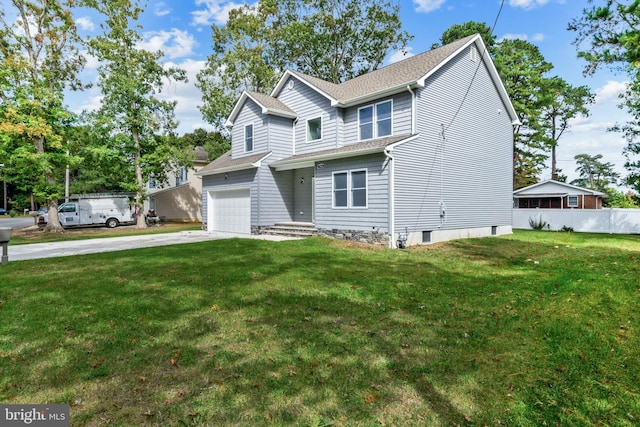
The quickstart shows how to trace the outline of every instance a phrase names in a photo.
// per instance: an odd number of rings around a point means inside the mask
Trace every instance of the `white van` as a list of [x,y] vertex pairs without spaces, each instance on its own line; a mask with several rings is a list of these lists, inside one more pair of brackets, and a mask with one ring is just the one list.
[[[89,226],[92,225],[104,225],[110,228],[123,224],[131,224],[135,223],[135,217],[131,207],[129,195],[105,194],[92,194],[88,195],[78,195],[73,197],[78,199],[61,204],[58,208],[58,216],[63,227]],[[38,226],[45,226],[48,221],[48,214],[43,214],[38,217]]]

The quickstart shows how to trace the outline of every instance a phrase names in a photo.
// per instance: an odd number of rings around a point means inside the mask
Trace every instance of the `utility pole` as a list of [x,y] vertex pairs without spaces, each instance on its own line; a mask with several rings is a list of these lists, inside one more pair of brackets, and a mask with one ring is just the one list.
[[4,164],[0,164],[0,168],[2,168],[3,170],[2,176],[3,182],[3,207],[6,212],[7,208],[7,186],[6,177],[4,172]]

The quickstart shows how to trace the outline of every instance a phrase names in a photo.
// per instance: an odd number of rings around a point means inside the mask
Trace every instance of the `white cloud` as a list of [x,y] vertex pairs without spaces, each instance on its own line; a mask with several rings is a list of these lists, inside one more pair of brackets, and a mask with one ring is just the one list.
[[209,26],[212,24],[223,25],[228,21],[229,12],[233,9],[240,7],[243,3],[235,3],[231,1],[221,0],[195,0],[195,6],[203,6],[204,4],[205,9],[198,10],[191,12],[192,16],[192,24],[198,26],[204,25],[205,26]]
[[80,17],[82,18],[78,18],[75,22],[78,27],[83,30],[89,31],[93,31],[95,29],[95,25],[89,17]]
[[171,8],[167,7],[166,3],[162,2],[159,2],[154,5],[154,14],[159,17],[165,16],[171,13],[172,12]]
[[202,94],[195,84],[197,80],[196,75],[206,66],[206,60],[199,61],[187,59],[179,63],[168,62],[163,65],[166,67],[178,67],[186,71],[187,80],[183,82],[172,82],[164,87],[162,94],[166,100],[178,101],[175,109],[176,117],[180,122],[178,129],[179,134],[190,132],[198,128],[209,128],[203,121],[201,111],[197,108],[201,104]]
[[497,40],[499,42],[505,40],[528,40],[528,35],[524,34],[510,33],[505,33],[501,38]]
[[509,5],[513,7],[519,7],[528,10],[532,9],[537,7],[546,5],[548,2],[548,0],[509,0]]
[[605,103],[612,100],[619,101],[619,95],[625,92],[627,88],[627,82],[622,82],[609,80],[603,87],[598,88],[595,90],[596,98],[596,104],[600,104]]
[[438,9],[444,4],[446,0],[413,0],[417,12],[423,12],[427,13]]
[[144,40],[138,47],[150,51],[156,51],[160,50],[164,52],[165,56],[170,59],[190,56],[194,53],[193,49],[196,44],[194,37],[186,31],[179,30],[174,28],[170,31],[157,31],[145,32],[143,35]]
[[414,56],[413,50],[414,49],[410,47],[406,47],[404,52],[401,50],[397,51],[390,56],[389,59],[388,63],[391,64],[398,62],[411,57]]

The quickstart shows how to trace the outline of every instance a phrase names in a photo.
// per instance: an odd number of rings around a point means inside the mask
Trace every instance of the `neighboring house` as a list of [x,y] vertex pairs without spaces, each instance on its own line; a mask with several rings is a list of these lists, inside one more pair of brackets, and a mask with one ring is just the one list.
[[514,208],[527,209],[534,209],[536,208],[545,209],[549,208],[554,209],[602,209],[603,205],[603,198],[608,196],[604,193],[553,180],[547,180],[530,186],[522,188],[513,192],[514,202]]
[[202,221],[202,179],[195,173],[208,164],[206,151],[201,147],[195,147],[195,160],[190,168],[182,167],[167,174],[167,183],[163,187],[153,179],[150,179],[147,185],[148,200],[144,207],[145,214],[150,209],[154,209],[157,215],[164,220],[175,221]]
[[262,234],[279,222],[297,222],[311,224],[322,234],[341,238],[380,243],[394,247],[400,235],[407,235],[408,244],[428,243],[456,238],[511,233],[513,124],[519,123],[517,116],[480,36],[474,35],[339,84],[335,84],[294,71],[286,71],[270,95],[244,91],[226,122],[231,127],[232,149],[199,171],[203,181],[203,224],[207,230]]

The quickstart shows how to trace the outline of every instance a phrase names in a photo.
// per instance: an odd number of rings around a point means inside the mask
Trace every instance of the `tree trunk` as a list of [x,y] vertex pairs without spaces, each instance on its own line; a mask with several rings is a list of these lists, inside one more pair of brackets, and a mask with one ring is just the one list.
[[552,148],[551,157],[552,157],[551,168],[551,176],[553,180],[558,180],[559,177],[557,171],[556,151],[556,147],[555,144]]
[[137,215],[136,228],[148,228],[147,224],[145,220],[144,203],[144,195],[143,190],[145,182],[143,181],[142,174],[140,144],[139,135],[136,130],[133,130],[132,135],[134,141],[135,153],[134,163],[135,167],[136,182],[137,186],[136,197]]

